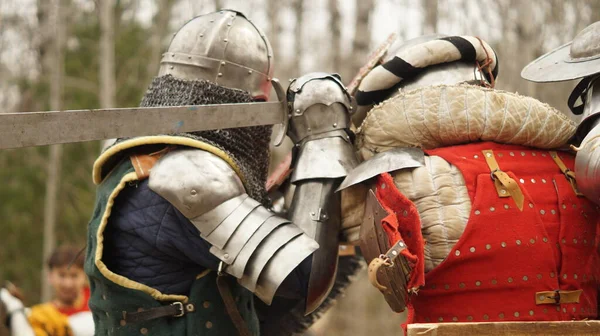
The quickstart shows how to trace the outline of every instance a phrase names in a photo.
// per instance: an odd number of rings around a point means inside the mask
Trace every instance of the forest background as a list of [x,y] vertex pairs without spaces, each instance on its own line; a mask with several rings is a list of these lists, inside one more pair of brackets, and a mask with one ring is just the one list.
[[[365,61],[369,53],[395,31],[403,41],[423,34],[476,35],[489,42],[499,54],[500,66],[497,88],[535,97],[566,112],[566,100],[575,83],[537,85],[520,79],[520,71],[528,63],[542,54],[571,40],[581,29],[600,19],[600,0],[561,1],[554,0],[236,0],[0,0],[0,113],[25,111],[137,106],[147,86],[157,72],[160,59],[176,29],[192,17],[218,9],[227,8],[241,11],[266,33],[274,49],[275,61],[275,76],[284,82],[310,71],[338,72],[347,84]],[[45,281],[43,261],[56,245],[67,243],[84,246],[87,227],[94,203],[95,189],[91,179],[91,167],[100,150],[100,142],[81,143],[0,151],[0,280],[10,280],[23,288],[29,305],[48,299],[52,294]],[[366,335],[372,332],[396,334],[403,316],[392,313],[376,290],[368,285],[363,271],[339,302],[311,331],[318,335]],[[289,141],[274,152],[272,166],[282,159],[290,145]]]

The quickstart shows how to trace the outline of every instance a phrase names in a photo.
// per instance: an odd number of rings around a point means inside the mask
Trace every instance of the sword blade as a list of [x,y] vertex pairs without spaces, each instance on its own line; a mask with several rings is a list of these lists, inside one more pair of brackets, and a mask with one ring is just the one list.
[[279,124],[283,122],[284,114],[284,105],[280,102],[209,105],[166,107],[144,107],[32,112],[5,113],[0,115],[0,149],[5,149],[116,138],[210,130]]

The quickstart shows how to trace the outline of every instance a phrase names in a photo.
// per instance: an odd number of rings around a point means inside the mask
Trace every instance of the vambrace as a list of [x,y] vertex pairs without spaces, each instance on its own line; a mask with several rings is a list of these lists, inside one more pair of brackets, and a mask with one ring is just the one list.
[[600,124],[596,124],[594,128],[589,132],[582,142],[576,155],[575,164],[575,173],[578,189],[584,196],[597,205],[600,205]]
[[305,314],[311,313],[320,306],[330,292],[335,281],[338,259],[339,236],[341,223],[341,194],[335,192],[344,178],[358,163],[349,134],[350,116],[352,109],[352,100],[337,76],[319,73],[304,76],[293,81],[288,90],[288,99],[291,109],[288,134],[296,144],[298,154],[294,163],[291,181],[296,187],[289,213],[291,221],[299,227],[311,238],[315,239],[319,245],[319,249],[312,255],[312,264],[306,301]]
[[198,230],[202,238],[211,244],[210,252],[222,261],[220,270],[237,278],[240,284],[255,294],[267,304],[271,303],[276,291],[289,274],[320,246],[290,221],[277,216],[257,201],[247,195],[239,178],[227,162],[211,153],[195,149],[181,149],[169,153],[162,157],[151,170],[149,184],[152,190],[167,200],[181,212]]

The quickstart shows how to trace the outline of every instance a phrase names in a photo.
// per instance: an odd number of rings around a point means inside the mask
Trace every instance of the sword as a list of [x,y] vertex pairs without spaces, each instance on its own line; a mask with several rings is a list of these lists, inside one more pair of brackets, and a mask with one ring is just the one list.
[[267,125],[282,125],[274,141],[277,146],[284,140],[287,129],[288,113],[284,90],[277,81],[273,79],[273,86],[279,98],[279,102],[268,102],[233,104],[177,106],[173,107],[138,107],[55,111],[0,113],[0,149],[16,148],[117,138],[211,130]]

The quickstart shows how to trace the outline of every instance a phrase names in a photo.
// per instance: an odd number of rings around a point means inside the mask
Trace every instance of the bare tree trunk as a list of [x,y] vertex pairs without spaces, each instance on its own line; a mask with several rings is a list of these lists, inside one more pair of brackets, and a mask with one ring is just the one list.
[[271,44],[273,51],[275,62],[280,63],[284,62],[280,54],[280,50],[279,35],[282,29],[280,22],[281,6],[281,0],[267,0],[267,14],[269,21],[269,31],[268,38]]
[[115,34],[114,27],[114,0],[98,0],[99,10],[100,34],[100,45],[99,74],[100,86],[99,99],[101,108],[109,108],[115,106],[116,92],[115,67],[115,43],[114,38]]
[[438,0],[423,0],[422,4],[423,4],[424,15],[423,30],[423,34],[433,34],[437,32],[438,12]]
[[149,60],[147,64],[147,73],[149,77],[148,81],[157,74],[163,48],[162,42],[166,35],[167,31],[166,27],[168,27],[171,17],[172,8],[175,2],[174,0],[158,0],[158,9],[153,19],[151,31],[151,36],[149,42],[150,45]]
[[[51,299],[51,288],[47,280],[48,270],[46,261],[54,249],[56,244],[55,231],[56,224],[58,191],[60,183],[60,178],[62,149],[62,145],[54,145],[50,147],[48,166],[48,174],[46,186],[44,217],[43,267],[42,286],[42,301],[47,301]],[[64,59],[63,48],[65,40],[66,31],[63,5],[61,0],[53,0],[49,10],[51,27],[47,31],[52,30],[54,40],[52,44],[49,67],[51,72],[50,99],[51,110],[62,110],[63,79],[64,73]]]
[[340,28],[341,24],[341,17],[339,7],[338,0],[329,0],[328,4],[330,15],[331,43],[332,48],[328,49],[330,50],[331,69],[335,72],[340,73],[342,69],[341,64],[342,66],[341,51],[341,32]]
[[352,59],[353,60],[352,69],[349,69],[351,74],[355,74],[365,63],[370,51],[371,34],[370,29],[370,21],[371,13],[375,5],[375,0],[356,0],[356,26],[353,44]]
[[296,44],[295,64],[296,76],[302,73],[303,46],[303,33],[302,35],[303,28],[303,24],[304,8],[302,0],[294,0],[293,7],[294,12],[296,19],[296,23],[294,31],[294,36]]

